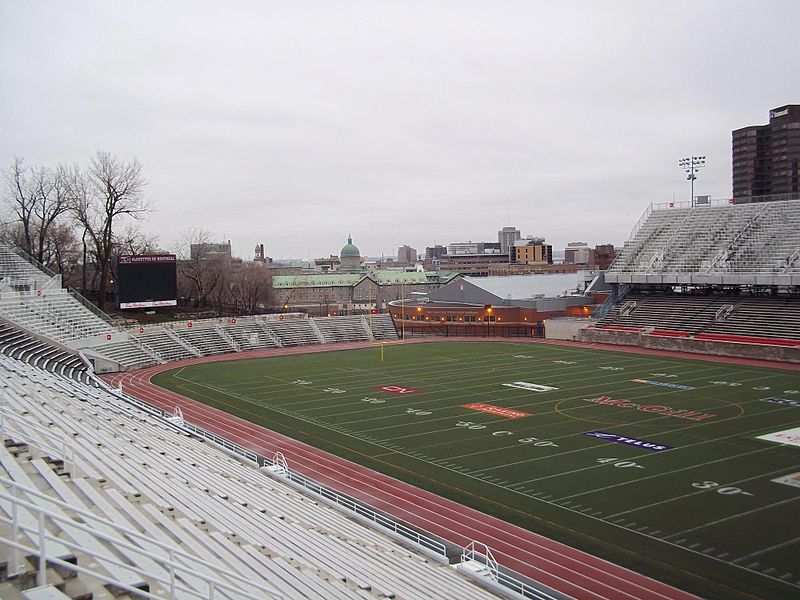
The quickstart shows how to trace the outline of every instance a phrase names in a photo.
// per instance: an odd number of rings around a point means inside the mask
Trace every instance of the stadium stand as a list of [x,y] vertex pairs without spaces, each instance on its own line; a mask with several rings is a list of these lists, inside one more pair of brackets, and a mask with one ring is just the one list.
[[159,355],[137,343],[132,339],[126,339],[121,341],[105,343],[92,347],[92,350],[129,370],[141,368],[155,364],[166,362]]
[[218,325],[234,342],[242,350],[251,350],[263,348],[274,348],[281,347],[280,343],[273,333],[266,326],[261,318],[257,317],[239,317]]
[[80,356],[74,351],[34,337],[10,323],[0,319],[0,352],[4,354],[28,363],[34,366],[88,383],[89,377],[86,366]]
[[800,298],[788,296],[782,297],[745,297],[730,305],[731,309],[724,319],[718,319],[702,332],[709,334],[788,339],[800,341]]
[[671,209],[669,204],[653,206],[643,217],[619,256],[606,274],[606,283],[622,283],[744,285],[800,285],[800,200],[734,205],[725,204]]
[[314,318],[314,322],[322,335],[324,343],[332,343],[354,341],[367,341],[373,339],[367,323],[365,316],[357,315],[359,316],[331,317]]
[[[800,199],[737,205],[720,204],[677,208],[670,204],[653,206],[643,215],[616,261],[605,275],[605,280],[617,288],[611,293],[617,304],[583,335],[583,340],[631,343],[618,335],[625,332],[648,336],[683,338],[684,342],[677,340],[674,349],[742,354],[742,349],[726,350],[724,346],[699,345],[694,342],[712,342],[793,348],[800,346]],[[774,355],[781,360],[800,360],[800,356],[787,352]],[[640,340],[646,346],[650,341]]]
[[183,341],[191,346],[204,356],[216,354],[234,352],[238,350],[236,346],[232,344],[230,338],[225,336],[221,330],[215,326],[209,327],[198,327],[191,329],[173,329],[172,331]]
[[133,334],[136,340],[146,349],[148,349],[157,355],[165,362],[200,356],[200,351],[181,339],[177,334],[162,326],[158,326],[153,328],[147,329],[142,334]]
[[726,297],[681,295],[676,294],[666,295],[640,295],[628,294],[623,302],[617,304],[607,316],[598,322],[598,326],[603,327],[651,328],[689,333],[698,333],[713,324],[719,307],[730,305],[731,299]]
[[269,317],[259,316],[174,322],[145,328],[133,327],[124,330],[110,324],[111,318],[87,307],[80,299],[61,287],[59,276],[46,273],[7,245],[0,245],[0,317],[33,334],[45,337],[70,348],[86,350],[91,357],[105,359],[107,363],[123,369],[134,369],[180,359],[257,349],[372,340],[390,340],[399,338],[390,315],[350,316],[312,319],[300,314],[287,314]]
[[368,320],[370,329],[375,340],[398,340],[398,334],[393,320],[390,314],[386,314],[382,314],[370,315]]
[[[43,371],[10,357],[0,356],[2,384],[0,467],[0,537],[5,571],[0,580],[0,597],[21,599],[25,583],[56,586],[65,597],[106,597],[109,592],[139,592],[146,597],[205,598],[421,598],[444,597],[474,599],[494,597],[443,564],[406,549],[380,533],[357,524],[342,513],[309,498],[207,442],[186,434],[166,420],[128,405],[104,386],[93,387]],[[45,552],[46,562],[37,560],[38,552]]]
[[314,324],[312,319],[302,318],[296,318],[279,321],[273,321],[265,322],[266,327],[274,336],[282,347],[310,345],[325,343],[318,328]]

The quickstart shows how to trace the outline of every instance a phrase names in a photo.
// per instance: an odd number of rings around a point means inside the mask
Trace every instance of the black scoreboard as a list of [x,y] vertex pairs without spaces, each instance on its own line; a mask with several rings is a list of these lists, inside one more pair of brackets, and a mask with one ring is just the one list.
[[122,255],[118,256],[117,289],[120,309],[128,309],[173,306],[177,306],[177,289],[176,256],[172,254],[150,254],[148,255]]

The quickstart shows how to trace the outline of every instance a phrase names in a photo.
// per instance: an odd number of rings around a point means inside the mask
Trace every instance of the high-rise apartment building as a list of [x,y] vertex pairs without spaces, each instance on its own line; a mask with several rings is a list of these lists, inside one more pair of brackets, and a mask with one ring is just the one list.
[[800,195],[800,105],[786,105],[769,111],[769,124],[746,127],[732,131],[732,164],[733,198],[736,203],[756,202]]
[[516,241],[521,239],[521,232],[512,226],[507,226],[498,231],[498,241],[500,244],[500,252],[506,254],[511,254],[513,250]]

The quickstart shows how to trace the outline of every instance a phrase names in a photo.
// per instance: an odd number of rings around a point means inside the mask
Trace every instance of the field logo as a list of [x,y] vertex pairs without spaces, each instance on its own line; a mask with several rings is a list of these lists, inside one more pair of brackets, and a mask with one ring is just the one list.
[[784,444],[800,447],[800,427],[795,428],[763,435],[756,437],[759,439]]
[[558,388],[539,384],[530,383],[522,381],[507,383],[502,384],[503,386],[527,390],[528,391],[540,392],[544,392],[558,390]]
[[667,416],[696,421],[702,420],[716,416],[715,414],[679,409],[661,405],[642,405],[624,400],[619,400],[606,396],[602,396],[598,398],[586,399],[583,401],[605,405],[612,405],[621,408],[632,408],[644,412],[656,413],[662,416]]
[[694,387],[685,385],[650,380],[636,379],[632,379],[633,382],[664,387],[674,389],[687,390],[691,390],[695,389]]
[[775,478],[770,480],[773,482],[800,488],[800,472],[796,473],[793,473]]
[[583,435],[606,441],[633,446],[654,452],[660,452],[673,449],[672,446],[627,437],[603,431],[591,431],[589,432],[584,432]]
[[773,403],[781,405],[796,407],[800,407],[800,400],[796,400],[777,397],[769,397],[765,398],[762,398],[761,401]]
[[379,391],[395,394],[410,394],[419,392],[424,391],[420,388],[413,388],[395,385],[388,385],[384,386],[377,386],[372,389]]
[[463,408],[480,411],[486,413],[504,417],[510,419],[516,419],[532,415],[528,413],[483,403],[471,403],[473,404],[462,405]]

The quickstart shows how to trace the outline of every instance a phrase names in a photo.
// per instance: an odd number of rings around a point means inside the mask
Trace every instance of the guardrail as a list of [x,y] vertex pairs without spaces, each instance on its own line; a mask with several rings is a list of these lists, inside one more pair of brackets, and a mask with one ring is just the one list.
[[346,510],[366,519],[395,534],[409,540],[418,546],[446,558],[447,554],[445,543],[414,529],[394,519],[374,510],[368,506],[319,483],[308,477],[289,469],[282,454],[278,452],[273,459],[263,459],[262,464],[265,468],[274,468],[274,472],[306,490],[329,501]]
[[[344,511],[366,520],[405,539],[421,548],[440,556],[449,563],[447,548],[444,542],[373,509],[367,505],[339,492],[289,468],[281,452],[277,452],[272,459],[260,455],[215,433],[209,431],[186,420],[179,408],[171,415],[108,385],[103,381],[98,379],[101,385],[108,389],[118,398],[163,419],[173,427],[206,440],[229,452],[249,462],[270,470],[297,486],[316,496],[333,503]],[[501,567],[497,572],[497,584],[527,598],[542,599],[564,598],[563,594],[554,596],[513,576],[510,571]]]

